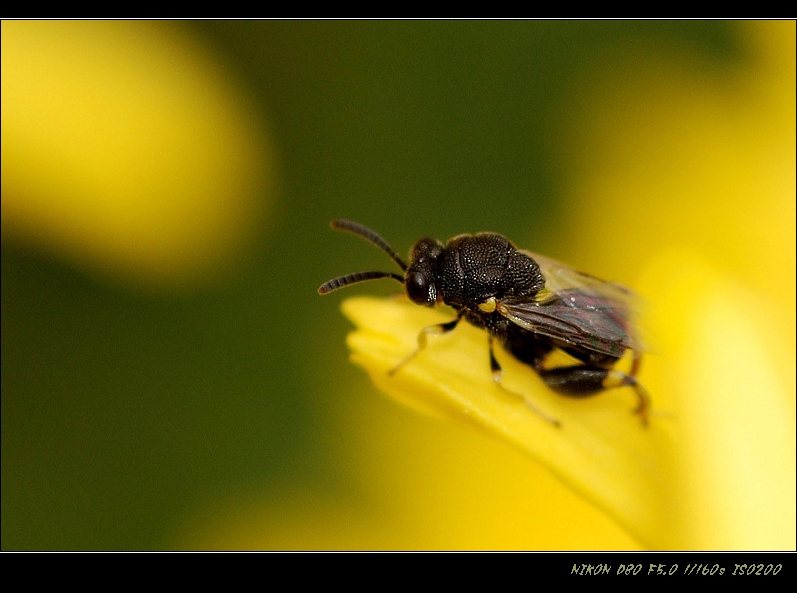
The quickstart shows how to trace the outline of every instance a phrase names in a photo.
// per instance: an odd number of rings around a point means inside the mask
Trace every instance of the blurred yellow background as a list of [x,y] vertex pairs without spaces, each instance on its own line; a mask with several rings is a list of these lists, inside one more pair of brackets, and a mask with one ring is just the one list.
[[[316,286],[334,276],[363,269],[394,270],[384,253],[328,229],[330,218],[348,217],[376,229],[404,254],[416,238],[493,230],[525,247],[636,288],[649,303],[652,350],[642,374],[663,417],[681,427],[682,451],[674,481],[691,484],[680,520],[660,546],[721,549],[794,549],[795,541],[795,23],[702,21],[326,21],[52,22],[2,21],[2,549],[641,549],[641,543],[508,444],[410,412],[382,395],[348,359],[339,295],[318,297]],[[393,295],[400,287],[387,281],[350,289],[353,294]]]

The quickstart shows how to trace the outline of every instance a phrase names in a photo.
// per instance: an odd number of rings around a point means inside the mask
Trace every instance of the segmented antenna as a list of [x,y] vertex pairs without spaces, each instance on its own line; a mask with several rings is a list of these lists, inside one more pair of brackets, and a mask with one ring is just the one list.
[[[364,239],[387,253],[391,258],[404,272],[408,266],[386,241],[376,232],[358,223],[348,220],[338,219],[331,222],[331,228],[338,230],[347,231]],[[387,277],[404,284],[403,276],[395,273],[376,271],[362,271],[338,277],[327,281],[318,288],[318,293],[323,295],[355,283]]]
[[404,280],[402,276],[393,273],[374,271],[366,271],[362,272],[357,272],[332,279],[321,285],[318,289],[319,294],[326,294],[352,284],[369,280],[387,277],[392,278],[403,284]]
[[371,229],[352,221],[341,219],[337,219],[330,222],[333,229],[346,231],[356,235],[364,239],[378,247],[389,255],[404,272],[408,266],[386,241],[377,233]]

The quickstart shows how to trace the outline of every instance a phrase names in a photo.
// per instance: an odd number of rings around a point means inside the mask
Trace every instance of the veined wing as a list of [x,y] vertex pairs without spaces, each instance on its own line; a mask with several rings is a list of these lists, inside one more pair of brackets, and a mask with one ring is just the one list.
[[635,294],[620,284],[606,282],[576,270],[555,260],[533,253],[528,253],[538,264],[546,281],[545,289],[531,299],[526,297],[502,299],[497,305],[497,310],[514,323],[532,332],[547,336],[566,344],[617,357],[621,357],[627,349],[640,350],[632,318],[635,310]]

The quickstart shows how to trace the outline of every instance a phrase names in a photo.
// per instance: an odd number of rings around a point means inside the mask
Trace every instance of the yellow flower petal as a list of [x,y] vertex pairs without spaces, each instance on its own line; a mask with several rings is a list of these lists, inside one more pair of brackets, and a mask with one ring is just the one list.
[[786,332],[767,332],[764,328],[777,326],[779,316],[768,301],[738,281],[724,276],[704,259],[688,251],[665,250],[649,261],[639,287],[652,296],[650,319],[658,342],[654,363],[648,366],[651,389],[671,400],[667,408],[678,411],[674,421],[679,431],[672,457],[677,458],[677,472],[669,477],[678,490],[671,503],[677,507],[679,548],[687,549],[756,550],[789,550],[795,547],[795,424],[794,387],[782,380],[771,351],[790,347]]
[[[503,390],[493,382],[489,367],[486,333],[463,322],[450,334],[430,338],[430,345],[393,375],[388,374],[393,367],[415,349],[420,328],[452,319],[442,311],[420,308],[402,299],[350,298],[343,303],[343,311],[358,327],[348,338],[354,362],[364,367],[377,387],[406,405],[435,416],[468,424],[514,444],[553,472],[568,485],[604,510],[646,546],[660,548],[672,547],[672,521],[670,472],[668,454],[671,449],[671,424],[656,418],[646,429],[632,413],[637,399],[631,389],[613,390],[588,399],[570,399],[550,391],[532,370],[504,352],[496,353],[504,370]],[[529,408],[523,398],[561,422],[560,429],[552,426]]]

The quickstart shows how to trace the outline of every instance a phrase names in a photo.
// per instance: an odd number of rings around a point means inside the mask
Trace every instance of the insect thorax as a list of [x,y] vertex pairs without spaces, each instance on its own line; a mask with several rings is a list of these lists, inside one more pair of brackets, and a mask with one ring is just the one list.
[[445,303],[455,308],[473,310],[489,298],[532,296],[542,289],[545,283],[538,265],[527,255],[518,251],[505,237],[492,233],[480,233],[475,235],[461,235],[450,240],[438,257],[437,268],[439,275],[439,291]]

